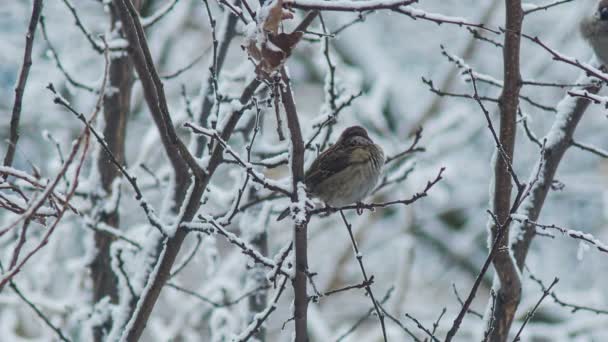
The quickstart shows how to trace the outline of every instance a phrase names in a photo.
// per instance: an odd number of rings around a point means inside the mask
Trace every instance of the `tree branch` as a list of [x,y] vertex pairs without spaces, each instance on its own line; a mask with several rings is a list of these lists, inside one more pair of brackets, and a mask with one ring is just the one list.
[[[32,61],[31,57],[34,39],[37,25],[40,19],[43,5],[43,0],[34,0],[33,5],[32,12],[25,38],[25,47],[21,69],[15,90],[15,94],[10,124],[10,134],[8,146],[3,165],[8,167],[12,166],[13,161],[19,136],[19,127],[22,105],[23,97]],[[6,179],[7,175],[3,174],[2,178]]]

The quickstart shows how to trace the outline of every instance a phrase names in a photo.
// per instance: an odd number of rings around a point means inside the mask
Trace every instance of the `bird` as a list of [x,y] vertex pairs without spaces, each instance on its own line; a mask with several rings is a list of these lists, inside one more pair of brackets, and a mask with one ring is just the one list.
[[[381,175],[385,159],[383,149],[370,138],[366,129],[360,126],[353,126],[345,129],[335,143],[316,158],[306,172],[304,178],[307,194],[323,201],[327,206],[337,208],[351,204],[360,202],[373,191]],[[289,207],[278,216],[277,221],[281,220],[289,214]]]
[[608,0],[600,0],[597,5],[596,10],[593,14],[585,17],[580,24],[580,30],[583,37],[593,49],[600,62],[604,65],[608,65]]

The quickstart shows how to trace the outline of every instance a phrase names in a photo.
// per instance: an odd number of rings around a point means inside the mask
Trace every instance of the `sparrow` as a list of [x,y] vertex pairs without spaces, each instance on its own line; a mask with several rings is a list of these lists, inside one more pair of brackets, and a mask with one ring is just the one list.
[[597,9],[593,15],[584,18],[580,25],[580,30],[582,35],[588,42],[593,49],[596,55],[602,64],[608,65],[608,0],[600,0],[597,5]]
[[[340,207],[362,201],[375,187],[381,174],[384,163],[384,153],[381,147],[373,142],[364,128],[360,126],[353,126],[344,130],[335,144],[319,155],[313,162],[306,172],[304,181],[308,194],[321,200],[329,207]],[[289,214],[289,207],[279,215],[277,221],[281,220]]]

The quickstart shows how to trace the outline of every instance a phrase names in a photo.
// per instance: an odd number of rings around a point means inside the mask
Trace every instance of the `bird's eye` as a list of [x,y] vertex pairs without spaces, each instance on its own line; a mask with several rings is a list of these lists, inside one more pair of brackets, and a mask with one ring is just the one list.
[[604,7],[599,10],[600,18],[600,20],[604,20],[602,21],[608,20],[608,7]]

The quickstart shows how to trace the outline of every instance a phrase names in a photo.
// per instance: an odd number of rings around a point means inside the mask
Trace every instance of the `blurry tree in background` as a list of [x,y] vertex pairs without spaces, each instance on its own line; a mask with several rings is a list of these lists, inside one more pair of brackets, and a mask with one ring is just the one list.
[[[3,164],[0,168],[0,329],[2,340],[125,341],[599,341],[608,339],[608,300],[604,285],[608,278],[607,218],[605,112],[608,98],[601,95],[608,75],[576,32],[581,19],[594,13],[595,0],[494,1],[456,0],[218,0],[34,0],[9,2],[0,9],[0,100]],[[303,173],[318,154],[331,145],[346,126],[363,125],[386,153],[383,177],[366,202],[333,209],[306,195]],[[286,207],[290,218],[275,220]]]

